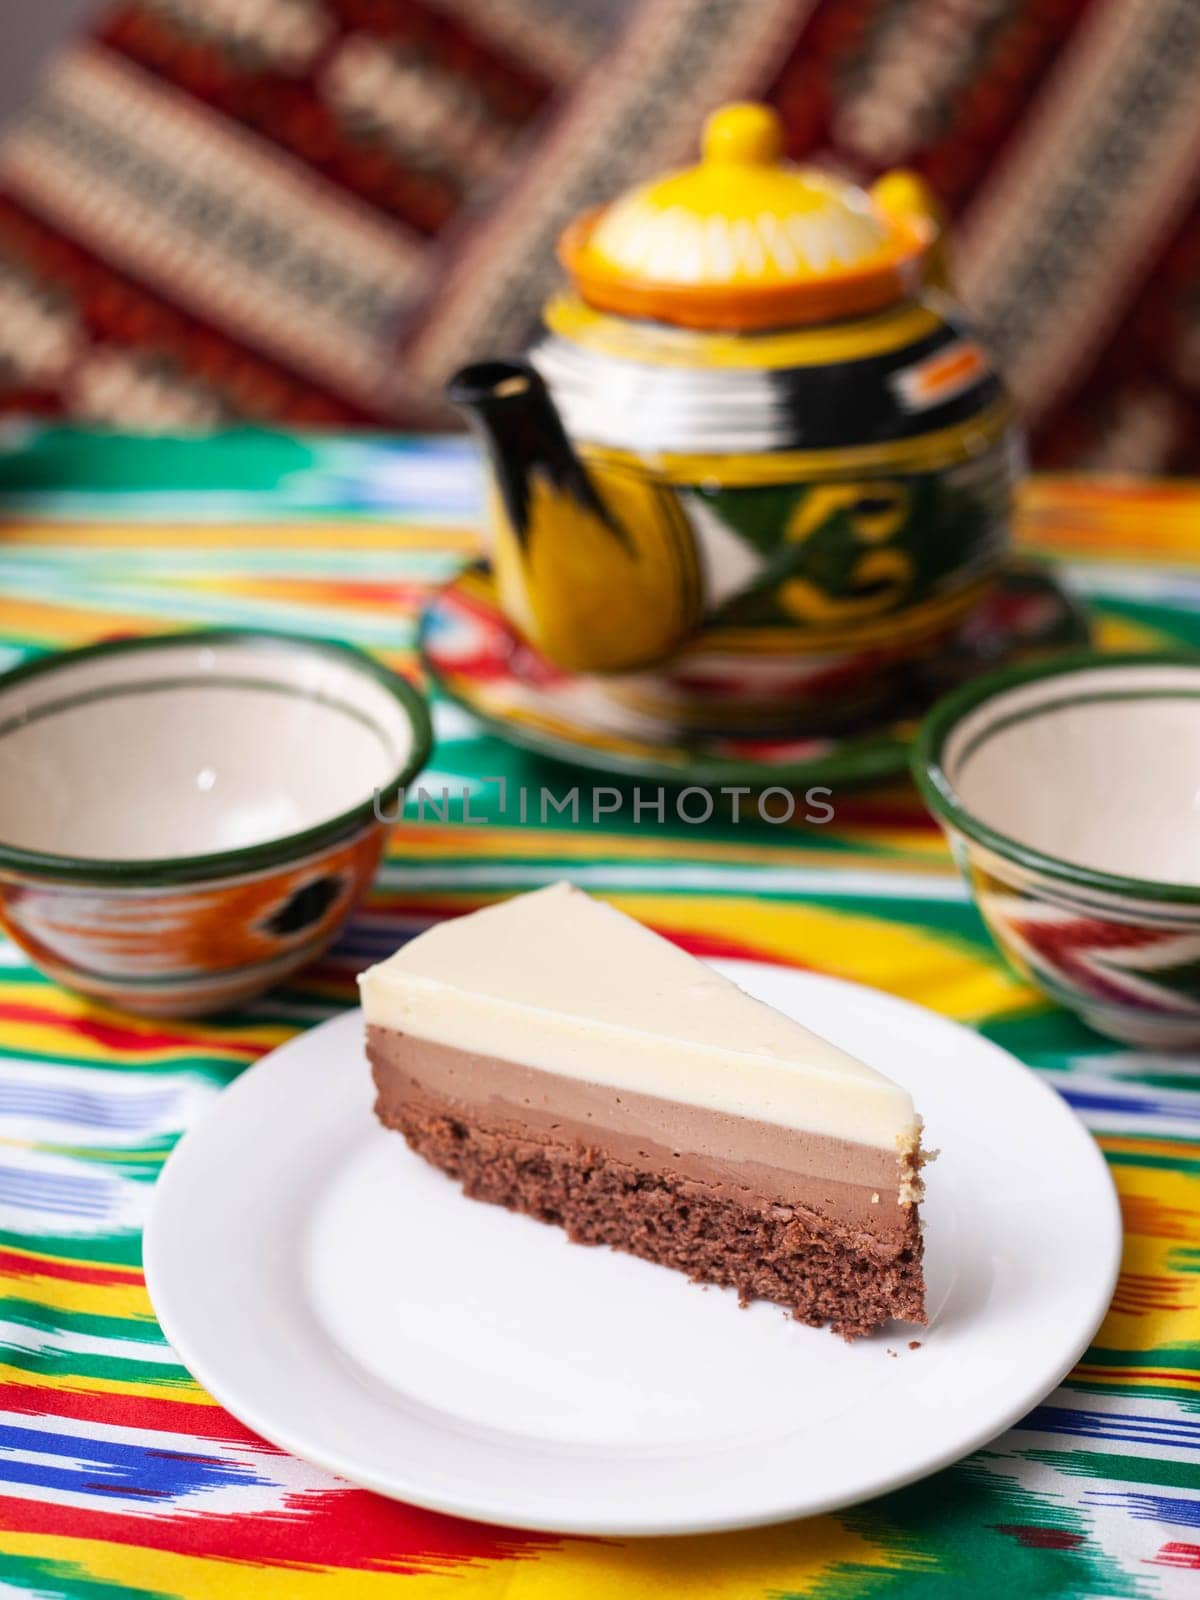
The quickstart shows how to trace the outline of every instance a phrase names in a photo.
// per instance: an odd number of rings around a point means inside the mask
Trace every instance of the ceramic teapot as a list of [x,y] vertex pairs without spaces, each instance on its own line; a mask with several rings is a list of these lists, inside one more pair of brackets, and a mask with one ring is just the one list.
[[784,162],[781,124],[767,106],[733,104],[708,119],[700,164],[639,187],[568,226],[558,250],[571,284],[544,308],[544,331],[523,361],[487,361],[462,369],[447,391],[483,435],[490,467],[491,555],[502,606],[519,629],[552,663],[569,671],[628,674],[644,688],[647,668],[666,670],[698,653],[767,664],[767,680],[778,685],[780,664],[813,662],[816,682],[846,681],[864,662],[882,683],[881,665],[930,651],[959,624],[1003,559],[1019,452],[1009,402],[960,310],[937,285],[938,228],[918,178],[891,173],[867,192],[825,173]]

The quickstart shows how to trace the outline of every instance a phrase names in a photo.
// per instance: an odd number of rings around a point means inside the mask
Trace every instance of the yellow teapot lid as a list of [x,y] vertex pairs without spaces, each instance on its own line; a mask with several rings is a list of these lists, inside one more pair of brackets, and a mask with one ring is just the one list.
[[924,210],[906,210],[834,176],[783,161],[784,136],[778,115],[764,104],[737,103],[724,106],[707,119],[700,164],[643,184],[604,207],[581,216],[561,235],[559,255],[585,301],[599,309],[696,328],[745,331],[832,319],[877,309],[912,292],[920,281],[922,259],[937,236],[936,224]]

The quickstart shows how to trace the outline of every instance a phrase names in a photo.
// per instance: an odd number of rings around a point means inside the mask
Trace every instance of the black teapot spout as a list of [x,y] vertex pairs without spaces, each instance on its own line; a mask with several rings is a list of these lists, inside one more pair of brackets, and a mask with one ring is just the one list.
[[[537,531],[535,524],[546,516],[555,516],[554,497],[561,497],[573,510],[586,512],[606,525],[618,540],[623,537],[574,450],[546,384],[532,364],[521,360],[490,360],[465,366],[450,380],[446,392],[449,401],[465,413],[486,447],[494,483],[520,548],[527,550]],[[554,495],[535,494],[532,485],[538,478]]]
[[691,533],[674,494],[637,468],[596,455],[590,468],[582,462],[542,377],[529,362],[493,360],[466,366],[448,384],[447,397],[465,412],[486,448],[491,479],[491,562],[501,607],[516,627],[549,661],[568,671],[618,672],[661,661],[679,646],[699,617],[701,581]]

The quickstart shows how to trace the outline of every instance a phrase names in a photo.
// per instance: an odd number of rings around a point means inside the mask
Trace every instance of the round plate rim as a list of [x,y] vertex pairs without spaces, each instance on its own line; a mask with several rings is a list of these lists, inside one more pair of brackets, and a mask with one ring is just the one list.
[[1097,1193],[1107,1201],[1107,1259],[1098,1265],[1095,1296],[1073,1337],[1063,1347],[1058,1360],[1009,1403],[949,1446],[919,1459],[911,1468],[870,1479],[852,1493],[776,1501],[751,1513],[654,1521],[652,1517],[618,1523],[609,1516],[575,1515],[552,1522],[501,1502],[485,1503],[478,1496],[429,1493],[411,1481],[399,1487],[341,1457],[335,1449],[323,1452],[297,1432],[261,1417],[239,1398],[229,1403],[224,1378],[194,1359],[190,1336],[177,1323],[168,1298],[161,1295],[160,1251],[165,1258],[170,1249],[154,1220],[164,1213],[157,1200],[181,1169],[175,1154],[205,1135],[240,1084],[287,1053],[331,1029],[347,1030],[359,1011],[342,1012],[268,1052],[222,1091],[204,1115],[183,1135],[161,1170],[143,1234],[143,1268],[147,1291],[163,1334],[195,1380],[231,1415],[270,1444],[358,1486],[392,1499],[444,1514],[525,1531],[587,1537],[648,1538],[742,1531],[833,1512],[909,1486],[950,1466],[1004,1433],[1057,1387],[1087,1349],[1110,1304],[1120,1266],[1123,1232],[1118,1197],[1110,1171],[1098,1144],[1054,1088],[1008,1050],[959,1023],[905,999],[843,978],[750,960],[717,959],[708,963],[733,980],[759,972],[838,989],[850,997],[865,993],[885,1006],[919,1015],[924,1024],[965,1033],[977,1045],[1026,1078],[1066,1128],[1079,1138],[1079,1153],[1094,1169]]

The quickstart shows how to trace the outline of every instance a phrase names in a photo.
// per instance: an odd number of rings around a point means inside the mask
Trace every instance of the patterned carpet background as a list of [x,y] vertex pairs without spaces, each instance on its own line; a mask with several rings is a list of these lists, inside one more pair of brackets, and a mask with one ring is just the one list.
[[465,360],[522,346],[558,273],[553,241],[571,216],[695,155],[702,118],[723,100],[763,96],[782,114],[790,154],[865,181],[898,164],[926,177],[952,222],[954,284],[1000,360],[1043,467],[1149,473],[1200,471],[1197,307],[1200,299],[1200,6],[1186,0],[520,0],[96,0],[84,29],[63,45],[0,142],[0,410],[109,426],[183,431],[251,418],[281,426],[446,426],[443,381]]

